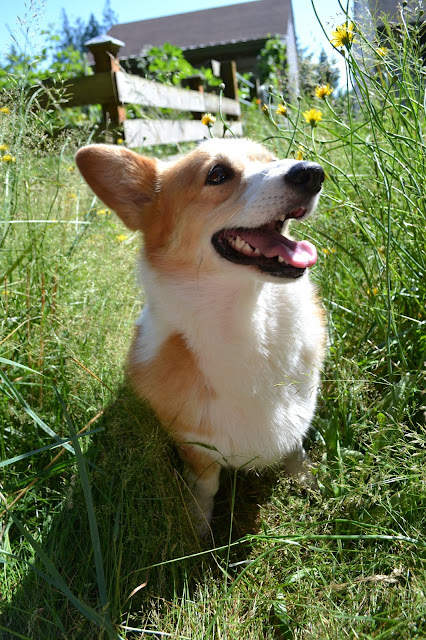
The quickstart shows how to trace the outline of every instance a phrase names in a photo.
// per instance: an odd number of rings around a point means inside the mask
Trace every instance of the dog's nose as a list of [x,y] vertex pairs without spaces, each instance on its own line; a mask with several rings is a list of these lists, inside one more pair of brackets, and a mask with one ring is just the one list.
[[284,176],[284,181],[292,186],[309,193],[313,195],[320,191],[324,180],[324,171],[321,165],[311,162],[302,161],[293,166]]

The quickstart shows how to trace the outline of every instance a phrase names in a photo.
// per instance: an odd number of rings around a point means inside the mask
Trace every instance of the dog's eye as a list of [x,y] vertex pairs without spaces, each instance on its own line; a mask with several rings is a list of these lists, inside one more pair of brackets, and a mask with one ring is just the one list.
[[213,185],[221,184],[232,177],[233,173],[231,169],[223,165],[216,165],[211,168],[208,174],[206,183]]

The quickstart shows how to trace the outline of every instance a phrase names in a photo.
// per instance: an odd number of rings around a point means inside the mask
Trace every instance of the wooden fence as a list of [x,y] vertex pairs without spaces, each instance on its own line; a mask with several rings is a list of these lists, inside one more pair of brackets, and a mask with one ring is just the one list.
[[[222,136],[223,126],[219,117],[219,110],[236,136],[242,135],[241,110],[237,94],[237,76],[235,62],[222,63],[221,75],[225,82],[224,96],[220,99],[218,95],[204,92],[200,76],[189,78],[187,82],[192,89],[188,89],[166,85],[124,72],[120,67],[117,56],[118,49],[125,44],[112,38],[98,37],[86,43],[95,60],[94,75],[69,80],[64,85],[62,106],[67,107],[83,106],[93,104],[102,104],[105,125],[112,130],[120,129],[128,146],[132,147],[200,140],[208,135],[207,126],[201,122],[202,115],[209,112],[218,116],[213,127],[213,135]],[[178,119],[153,119],[149,118],[127,119],[124,105],[132,104],[148,107],[171,109],[191,113],[192,118]]]

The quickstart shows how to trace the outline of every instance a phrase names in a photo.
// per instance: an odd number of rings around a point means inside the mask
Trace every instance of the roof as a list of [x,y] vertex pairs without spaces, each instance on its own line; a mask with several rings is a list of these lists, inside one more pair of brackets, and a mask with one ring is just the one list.
[[288,31],[289,22],[292,22],[291,0],[255,0],[255,1],[158,18],[115,25],[109,29],[109,35],[124,41],[125,45],[120,51],[120,58],[133,57],[139,55],[141,51],[154,46],[160,46],[168,42],[184,50],[265,38],[270,35],[281,35],[285,37]]

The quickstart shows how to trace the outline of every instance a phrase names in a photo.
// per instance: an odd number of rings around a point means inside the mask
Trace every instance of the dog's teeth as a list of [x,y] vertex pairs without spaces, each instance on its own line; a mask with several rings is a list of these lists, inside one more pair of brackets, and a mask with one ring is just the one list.
[[280,263],[284,263],[285,261],[283,257],[282,256],[278,256],[278,260]]
[[235,239],[235,246],[240,249],[245,245],[245,242],[240,238],[242,237],[238,236]]
[[253,254],[254,250],[248,243],[243,241],[243,245],[241,248],[242,251],[247,254]]
[[257,248],[255,248],[253,253],[255,254],[253,255],[259,256],[257,255],[261,255],[261,253],[259,249]]

